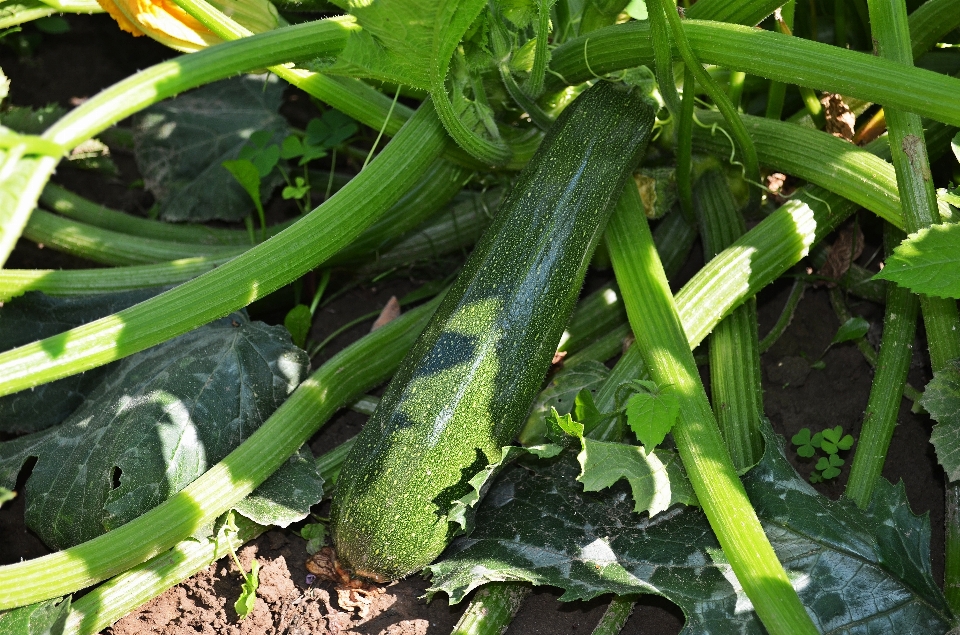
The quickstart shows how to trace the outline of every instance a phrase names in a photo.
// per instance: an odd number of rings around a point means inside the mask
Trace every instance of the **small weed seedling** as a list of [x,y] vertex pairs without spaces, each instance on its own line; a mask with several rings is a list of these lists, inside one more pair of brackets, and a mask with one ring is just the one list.
[[259,560],[253,559],[249,574],[245,571],[239,560],[230,537],[237,535],[239,531],[234,521],[232,510],[227,515],[223,531],[228,537],[230,552],[234,562],[243,577],[242,592],[233,606],[240,620],[245,619],[254,609],[257,591],[259,584]]
[[797,456],[810,459],[815,457],[818,450],[822,450],[826,455],[819,458],[809,479],[811,483],[817,483],[837,477],[841,472],[840,468],[845,462],[837,453],[842,450],[847,451],[852,447],[854,440],[851,434],[844,435],[842,426],[837,425],[833,428],[827,428],[812,435],[810,429],[805,427],[792,437],[792,442],[796,447]]

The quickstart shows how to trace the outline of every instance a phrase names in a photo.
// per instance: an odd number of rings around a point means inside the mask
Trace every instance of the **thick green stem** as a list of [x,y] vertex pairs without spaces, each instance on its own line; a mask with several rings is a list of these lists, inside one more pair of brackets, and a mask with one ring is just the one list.
[[[753,298],[741,305],[719,323],[710,336],[709,351],[711,375],[711,390],[715,415],[734,466],[741,473],[760,461],[763,451],[763,441],[760,426],[763,411],[756,303]],[[696,209],[699,220],[705,260],[709,260],[731,244],[747,230],[722,172],[711,169],[699,179],[696,194]]]
[[[919,116],[884,103],[891,149],[902,201],[905,228],[910,234],[940,221],[922,126]],[[907,68],[912,67],[913,59],[904,0],[868,0],[873,38],[879,55]],[[920,299],[933,372],[941,370],[949,361],[960,357],[960,318],[955,300],[925,296]],[[951,610],[957,613],[960,609],[960,527],[948,525],[946,531],[944,592]],[[948,494],[948,506],[957,499],[956,485],[947,484]],[[947,520],[956,523],[956,517],[948,513]]]
[[[662,10],[666,15],[674,40],[687,69],[691,71],[698,84],[706,91],[726,120],[741,153],[745,171],[744,178],[756,187],[760,184],[759,160],[753,143],[734,105],[721,88],[705,70],[686,37],[682,23],[670,0],[659,0]],[[758,207],[760,200],[760,190],[753,186],[750,190],[751,207]]]
[[229,509],[256,488],[323,425],[334,412],[391,375],[430,317],[438,302],[434,301],[400,317],[341,351],[304,382],[262,426],[224,459],[183,490],[140,517],[99,537],[71,548],[32,560],[0,567],[0,610],[28,604],[72,592],[122,572],[169,549]]
[[238,532],[219,541],[213,538],[200,540],[190,539],[180,542],[170,549],[100,585],[72,604],[63,632],[64,635],[93,635],[111,626],[120,619],[143,604],[203,569],[213,562],[228,555],[245,543],[265,532],[269,529],[238,514],[234,516]]
[[531,584],[516,582],[494,582],[487,584],[478,591],[453,629],[450,635],[501,635],[506,629],[532,589]]
[[692,152],[696,82],[694,74],[688,67],[684,69],[683,97],[678,115],[676,160],[676,180],[681,211],[686,221],[692,225],[695,221],[693,203],[693,192],[692,171],[693,167]]
[[[103,91],[69,113],[46,131],[40,138],[66,149],[72,148],[115,123],[152,104],[191,88],[247,71],[277,64],[337,54],[345,44],[348,34],[357,27],[348,19],[329,19],[275,30],[236,42],[227,43],[155,65]],[[4,263],[27,222],[42,190],[59,161],[57,156],[41,156],[21,159],[15,167],[15,176],[6,185],[7,196],[0,205],[0,266]]]
[[[153,598],[185,580],[217,560],[221,559],[269,529],[236,513],[237,533],[222,541],[212,537],[205,540],[189,539],[180,542],[169,550],[108,580],[72,603],[64,631],[64,635],[94,635]],[[316,459],[317,469],[323,479],[325,497],[329,496],[334,486],[344,459],[354,442],[353,437]]]
[[[882,339],[874,378],[845,494],[861,508],[868,507],[875,486],[880,476],[895,426],[912,354],[919,304],[918,298],[907,289],[892,284],[888,286]],[[885,232],[888,254],[906,235],[887,225]]]
[[37,208],[33,213],[23,232],[24,238],[58,251],[103,264],[120,265],[149,264],[202,256],[224,260],[238,255],[247,249],[240,246],[204,245],[193,243],[182,243],[130,235],[94,226],[78,221],[66,219]]
[[428,100],[394,139],[362,173],[326,202],[283,232],[212,271],[134,307],[46,340],[0,354],[0,394],[6,394],[107,363],[160,343],[244,306],[297,278],[327,259],[351,241],[416,183],[442,151],[447,139]]
[[624,626],[632,613],[636,602],[636,596],[630,595],[625,596],[617,596],[612,600],[597,626],[593,630],[592,635],[619,635]]
[[[960,125],[960,80],[857,52],[768,31],[727,24],[687,19],[682,22],[682,28],[690,47],[700,62],[742,71],[749,74],[858,98],[898,108],[953,125]],[[632,21],[602,29],[587,36],[568,41],[553,52],[548,90],[552,92],[559,88],[559,76],[572,86],[590,79],[596,74],[609,73],[643,64],[650,65],[654,60],[649,24],[644,21]],[[589,61],[585,58],[584,45],[587,37]]]
[[[657,0],[649,4],[648,11],[651,38],[654,56],[654,69],[661,96],[670,114],[678,117],[681,109],[679,96],[677,92],[673,64],[673,57],[671,49],[671,43],[672,37],[669,24],[663,9],[663,4]],[[676,11],[675,7],[671,6],[667,10]]]
[[660,385],[673,385],[680,402],[680,414],[672,430],[677,448],[700,503],[736,576],[768,631],[774,635],[818,632],[799,599],[763,530],[726,450],[699,376],[644,216],[636,188],[627,188],[609,224],[606,236],[618,282],[622,290],[630,322],[652,378]]

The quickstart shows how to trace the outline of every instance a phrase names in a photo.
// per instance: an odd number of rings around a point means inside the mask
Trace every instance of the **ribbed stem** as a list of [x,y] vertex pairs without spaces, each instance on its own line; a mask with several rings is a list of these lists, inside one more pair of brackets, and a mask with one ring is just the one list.
[[760,182],[759,161],[755,147],[743,123],[739,117],[735,106],[721,88],[705,70],[686,37],[682,23],[670,0],[659,0],[663,11],[666,15],[674,40],[687,69],[691,71],[696,81],[708,94],[723,115],[729,126],[742,156],[746,180],[755,186],[750,188],[750,207],[759,206],[761,192],[757,188]]
[[[157,344],[246,305],[301,276],[348,244],[414,185],[439,155],[448,140],[428,100],[367,168],[329,200],[283,232],[212,271],[124,311],[90,323],[54,337],[0,354],[0,394],[7,394],[104,364]],[[208,50],[234,45],[228,43]],[[246,38],[238,43],[246,43],[254,38]]]
[[[909,234],[940,221],[921,121],[918,116],[885,103],[884,106],[894,164],[901,196],[905,228]],[[949,361],[960,357],[960,318],[955,300],[922,296],[920,300],[927,337],[932,369],[936,372],[944,368]],[[913,59],[904,0],[868,0],[873,36],[879,55],[908,68],[912,66]],[[960,528],[948,526],[946,534],[945,594],[951,609],[956,613],[960,610]],[[957,487],[947,483],[947,490]]]
[[[874,378],[846,489],[844,494],[862,508],[868,507],[875,486],[880,476],[895,426],[912,354],[919,306],[918,298],[907,289],[892,284],[888,286],[882,339]],[[885,240],[889,253],[906,235],[886,225]]]
[[[257,68],[315,57],[336,55],[342,48],[350,31],[356,27],[348,18],[317,21],[271,31],[236,42],[227,43],[161,63],[138,73],[103,91],[69,113],[48,129],[40,138],[67,149],[72,148],[115,123],[152,104],[191,88]],[[27,222],[42,190],[59,161],[59,157],[43,156],[21,159],[16,166],[16,188],[8,182],[7,192],[9,196],[0,207],[0,267],[4,263]]]
[[[739,473],[758,463],[763,454],[763,442],[760,426],[763,411],[756,302],[753,298],[741,305],[719,323],[710,336],[709,348],[712,398],[714,413],[734,466]],[[745,225],[722,172],[710,169],[698,181],[695,203],[706,260],[710,259],[727,247],[745,232]]]
[[452,630],[451,635],[502,635],[532,589],[531,584],[516,582],[492,582],[477,591],[467,608]]
[[636,602],[636,596],[632,595],[614,597],[601,619],[593,631],[591,635],[618,635],[621,631],[632,613]]
[[738,579],[766,628],[772,635],[818,633],[790,583],[762,528],[727,452],[696,369],[665,275],[659,262],[636,189],[627,187],[608,226],[606,238],[632,327],[652,378],[661,386],[673,385],[680,402],[680,414],[672,430],[677,448],[700,503]]

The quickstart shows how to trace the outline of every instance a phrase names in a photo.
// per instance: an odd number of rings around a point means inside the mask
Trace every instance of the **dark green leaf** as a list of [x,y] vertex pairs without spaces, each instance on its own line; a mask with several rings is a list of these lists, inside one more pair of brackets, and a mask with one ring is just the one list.
[[899,286],[908,288],[915,293],[924,294],[945,298],[960,298],[960,223],[944,223],[925,228],[911,235],[896,248],[893,255],[887,259],[884,268],[873,278],[893,281]]
[[327,149],[335,148],[357,133],[358,127],[354,121],[339,111],[331,109],[324,112],[319,119],[314,117],[307,125],[305,141],[314,146]]
[[574,415],[577,420],[583,424],[583,428],[587,431],[592,430],[608,417],[599,412],[594,401],[592,392],[588,389],[581,389],[575,400]]
[[323,479],[317,470],[316,461],[309,449],[304,446],[248,496],[234,507],[237,512],[261,525],[273,525],[284,527],[307,517],[312,506],[320,502],[323,496]]
[[255,166],[261,179],[270,174],[276,166],[281,156],[280,145],[268,143],[274,135],[269,131],[258,131],[251,136],[248,144],[241,148],[238,159],[250,161]]
[[260,172],[253,162],[248,159],[237,159],[223,162],[223,166],[236,180],[246,192],[256,207],[262,206],[261,191],[261,177]]
[[304,352],[291,345],[286,329],[250,322],[243,314],[234,314],[120,361],[86,401],[61,426],[0,445],[0,485],[10,487],[28,458],[39,457],[25,488],[27,524],[52,547],[63,548],[91,539],[144,513],[180,490],[221,459],[259,427],[301,381],[309,365]]
[[920,403],[937,423],[933,428],[931,435],[931,442],[935,448],[939,462],[944,469],[950,481],[960,480],[960,359],[950,361],[943,369],[935,373],[933,378],[926,386]]
[[661,443],[674,424],[679,413],[679,402],[672,386],[658,388],[654,385],[653,389],[648,388],[640,391],[629,398],[626,410],[628,423],[642,444],[650,451]]
[[280,148],[280,157],[284,159],[290,159],[298,157],[303,154],[303,145],[299,138],[293,134],[284,139]]
[[[260,145],[265,148],[272,144],[280,145],[290,132],[288,124],[278,113],[284,87],[280,82],[253,76],[245,76],[211,84],[148,108],[135,117],[135,145],[136,159],[147,188],[158,199],[161,218],[175,221],[198,221],[214,219],[240,220],[255,208],[244,190],[222,167],[224,161],[237,159],[257,131],[268,134],[269,143]],[[283,178],[274,171],[264,182],[263,195],[266,199]]]
[[[457,539],[431,570],[432,592],[444,591],[458,602],[473,588],[489,581],[526,581],[563,588],[562,600],[588,599],[604,594],[652,593],[661,595],[680,606],[686,617],[683,635],[708,632],[717,635],[765,632],[729,568],[717,552],[719,547],[701,510],[686,506],[652,518],[634,513],[628,484],[621,482],[602,492],[588,493],[572,482],[580,469],[569,452],[551,461],[528,461],[504,471],[479,509],[476,529],[470,536]],[[821,632],[940,634],[950,629],[951,616],[930,571],[928,519],[911,515],[902,487],[880,481],[870,509],[864,512],[848,501],[833,501],[819,495],[796,474],[783,456],[777,438],[767,430],[765,457],[744,479],[744,485],[778,555]]]
[[581,451],[577,458],[581,466],[581,473],[576,479],[583,483],[584,491],[591,492],[608,488],[621,479],[626,479],[630,485],[636,512],[648,512],[651,517],[676,504],[697,505],[696,497],[676,453],[668,450],[660,450],[649,453],[642,447],[620,443],[598,441],[583,437]]
[[284,321],[284,325],[290,333],[294,344],[303,349],[312,324],[312,314],[309,307],[302,304],[298,304],[289,311],[285,317]]
[[869,331],[870,325],[868,321],[860,317],[849,318],[843,325],[841,325],[831,343],[836,344],[854,340],[863,337]]
[[17,608],[0,616],[0,631],[5,635],[63,635],[66,631],[66,622],[70,612],[71,601],[69,597],[49,600]]
[[448,522],[457,526],[455,533],[467,533],[472,530],[477,505],[485,496],[498,475],[518,458],[529,452],[525,448],[514,446],[505,446],[501,451],[501,458],[498,462],[489,464],[471,478],[468,482],[471,488],[467,494],[454,502],[447,516]]
[[802,428],[793,436],[791,440],[794,445],[801,446],[809,444],[811,437],[809,428]]
[[50,104],[44,107],[34,108],[19,106],[13,106],[3,112],[0,116],[0,124],[17,132],[24,134],[38,135],[42,133],[52,124],[66,114],[68,110],[56,104]]
[[[129,307],[153,296],[161,290],[156,288],[101,295],[60,298],[50,297],[38,292],[29,292],[23,296],[5,302],[0,313],[0,352],[54,335]],[[26,433],[39,431],[60,423],[81,404],[84,399],[100,382],[113,365],[108,365],[0,398],[0,431],[8,433]]]

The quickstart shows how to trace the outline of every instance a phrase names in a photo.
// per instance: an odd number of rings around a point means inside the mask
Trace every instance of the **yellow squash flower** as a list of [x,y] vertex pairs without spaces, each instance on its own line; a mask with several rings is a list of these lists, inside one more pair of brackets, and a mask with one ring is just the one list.
[[[145,35],[181,52],[194,52],[223,40],[182,9],[172,0],[97,0],[102,8],[114,18],[122,29],[136,36]],[[254,33],[264,32],[276,28],[278,24],[278,15],[275,6],[267,0],[211,0],[212,5]]]

